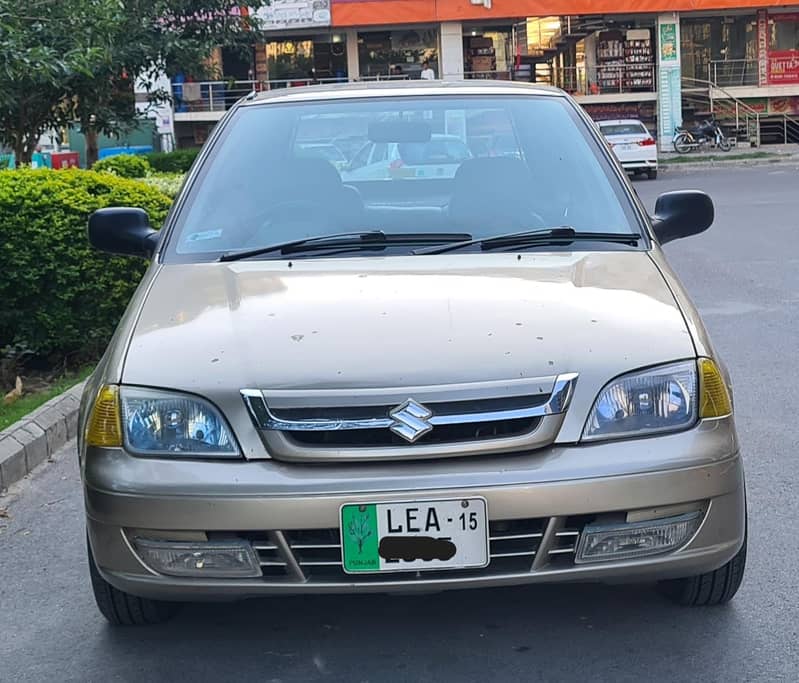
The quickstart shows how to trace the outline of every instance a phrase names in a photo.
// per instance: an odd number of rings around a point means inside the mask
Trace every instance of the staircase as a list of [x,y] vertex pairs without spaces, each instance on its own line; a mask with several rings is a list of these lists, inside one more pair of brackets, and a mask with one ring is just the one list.
[[764,144],[799,144],[799,119],[785,114],[770,114],[758,111],[723,88],[708,80],[682,77],[682,108],[684,121],[700,121],[712,115],[721,123],[727,135],[736,138],[738,145],[747,144],[754,147],[758,147]]

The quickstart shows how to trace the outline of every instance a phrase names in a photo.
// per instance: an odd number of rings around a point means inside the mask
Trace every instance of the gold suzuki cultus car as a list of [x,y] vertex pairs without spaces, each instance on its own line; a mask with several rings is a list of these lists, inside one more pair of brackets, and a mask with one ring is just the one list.
[[[653,582],[683,605],[707,605],[728,602],[741,584],[747,547],[744,477],[734,423],[730,382],[695,309],[661,251],[662,243],[706,230],[714,220],[711,200],[698,191],[664,193],[649,217],[592,122],[569,97],[556,90],[513,84],[467,82],[296,88],[248,97],[227,113],[204,148],[161,231],[155,232],[139,208],[106,209],[91,216],[88,236],[97,249],[149,258],[151,264],[83,398],[79,450],[85,497],[91,580],[100,610],[113,624],[153,623],[170,617],[179,601],[234,599],[279,594],[434,591],[548,582]],[[361,140],[352,157],[338,169],[320,153],[339,139]]]

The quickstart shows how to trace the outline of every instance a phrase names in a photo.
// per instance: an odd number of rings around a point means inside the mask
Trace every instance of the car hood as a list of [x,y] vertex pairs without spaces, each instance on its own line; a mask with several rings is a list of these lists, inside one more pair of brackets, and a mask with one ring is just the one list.
[[319,259],[168,265],[153,271],[151,288],[140,309],[121,376],[124,383],[181,389],[212,396],[244,389],[346,389],[441,385],[547,377],[563,373],[579,373],[578,387],[591,399],[609,379],[636,368],[695,356],[694,346],[682,314],[657,267],[645,251],[535,254],[469,254],[380,258]]

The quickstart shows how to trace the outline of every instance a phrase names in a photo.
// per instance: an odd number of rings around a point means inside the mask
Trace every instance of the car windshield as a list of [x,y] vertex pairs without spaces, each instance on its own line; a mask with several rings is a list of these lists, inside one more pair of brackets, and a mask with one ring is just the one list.
[[635,135],[648,134],[647,129],[640,123],[626,123],[622,124],[604,124],[600,126],[602,133],[607,136],[618,135]]
[[[343,232],[379,230],[389,234],[455,234],[481,238],[524,230],[566,225],[579,232],[634,233],[642,230],[630,197],[577,110],[566,98],[524,94],[492,96],[376,97],[281,104],[260,103],[240,106],[226,122],[177,213],[164,258],[180,261],[212,260],[222,254]],[[392,239],[389,255],[412,252],[416,245]],[[347,154],[335,141],[348,140]]]

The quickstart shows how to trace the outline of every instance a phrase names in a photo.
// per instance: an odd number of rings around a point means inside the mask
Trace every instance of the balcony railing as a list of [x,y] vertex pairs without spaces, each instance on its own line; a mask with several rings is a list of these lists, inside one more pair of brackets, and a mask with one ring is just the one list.
[[176,113],[201,112],[222,112],[227,110],[240,99],[253,92],[326,83],[346,82],[346,79],[336,78],[313,79],[309,78],[297,78],[293,79],[262,81],[253,80],[235,81],[207,81],[187,83],[172,83],[172,90]]
[[758,73],[758,64],[757,60],[736,59],[738,60],[711,61],[708,65],[708,80],[715,85],[722,87],[749,86],[757,86],[759,82]]
[[[292,79],[261,81],[255,80],[233,81],[207,81],[187,83],[172,83],[172,92],[176,113],[207,112],[223,112],[232,107],[237,101],[251,93],[286,88],[318,84],[347,82],[348,79],[334,78],[297,78]],[[513,76],[512,71],[503,70],[484,72],[467,72],[462,75],[467,79],[482,79],[511,80]],[[409,75],[373,75],[360,77],[358,81],[402,81],[409,80]]]
[[656,92],[656,69],[654,64],[642,63],[617,65],[598,65],[590,67],[571,67],[556,69],[554,75],[554,84],[573,95],[593,95],[644,92]]

